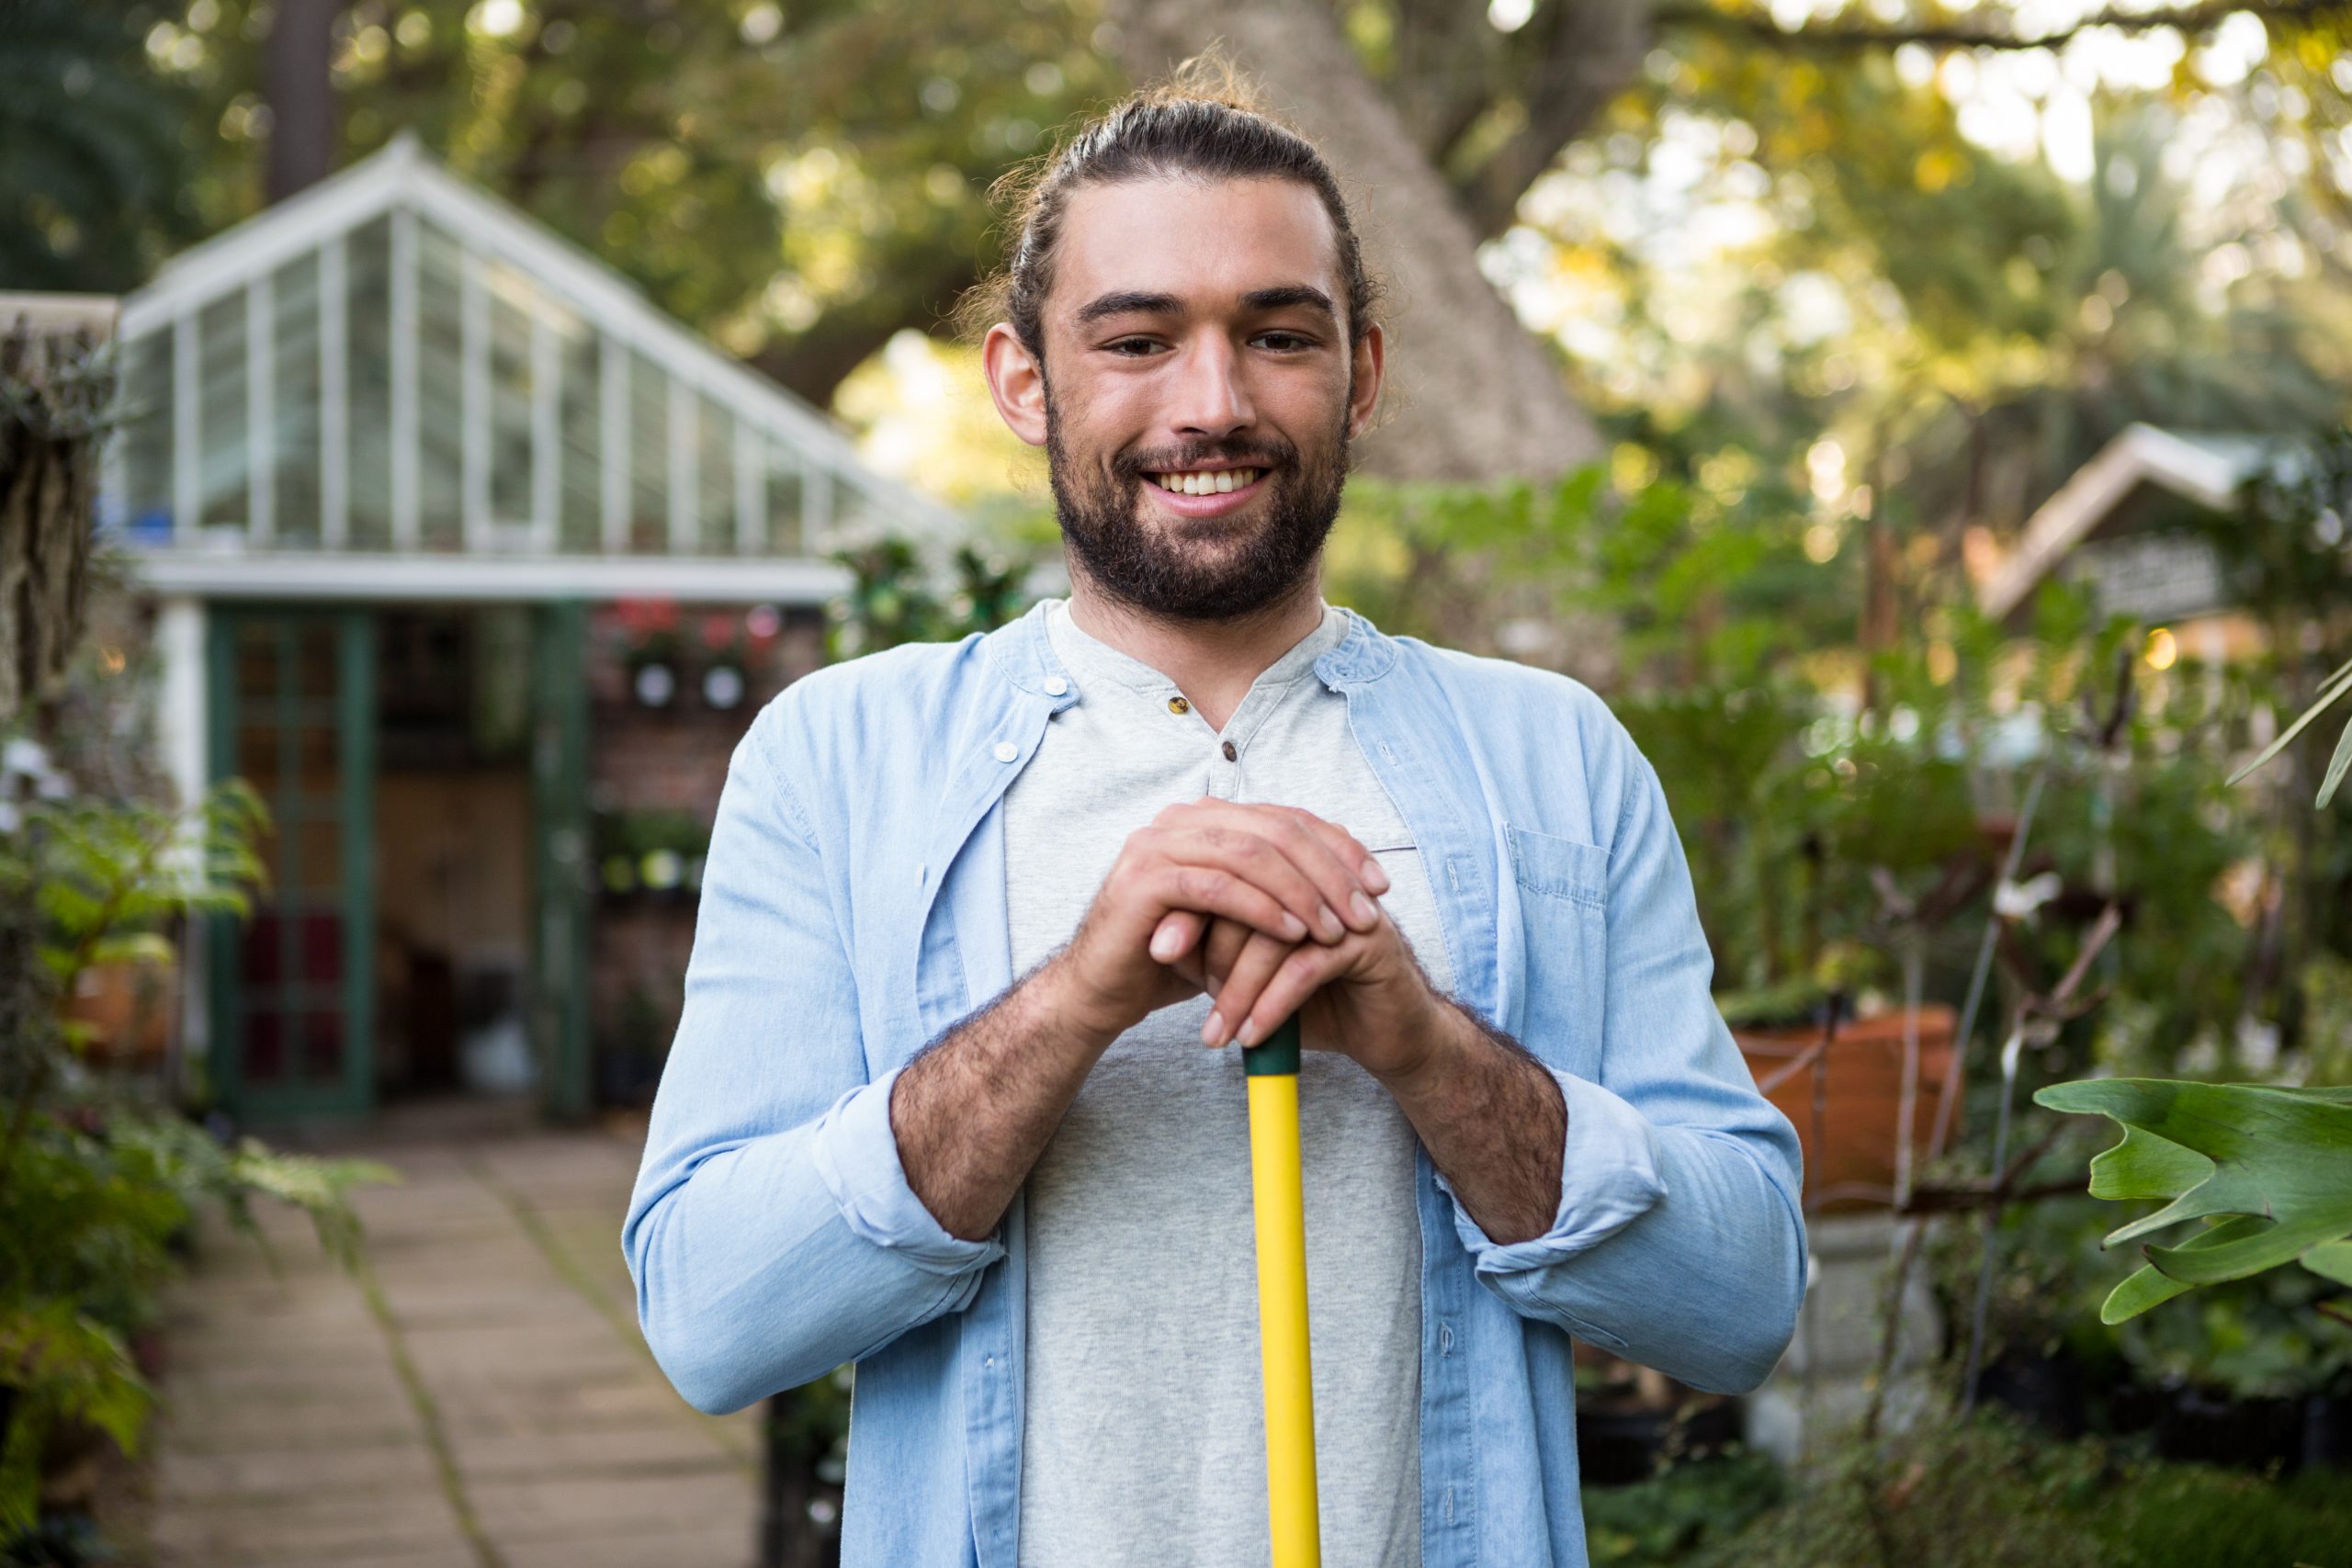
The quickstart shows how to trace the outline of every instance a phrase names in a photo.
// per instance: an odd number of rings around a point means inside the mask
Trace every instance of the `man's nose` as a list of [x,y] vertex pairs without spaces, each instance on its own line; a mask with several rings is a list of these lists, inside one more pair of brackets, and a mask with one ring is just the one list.
[[1243,380],[1243,365],[1233,345],[1219,335],[1184,348],[1170,417],[1175,434],[1217,440],[1254,423],[1254,411]]

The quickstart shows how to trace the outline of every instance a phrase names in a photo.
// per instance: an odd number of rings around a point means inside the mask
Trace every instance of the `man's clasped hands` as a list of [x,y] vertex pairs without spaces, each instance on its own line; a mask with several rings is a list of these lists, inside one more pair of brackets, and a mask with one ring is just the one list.
[[1204,1046],[1255,1045],[1296,1012],[1306,1048],[1344,1052],[1383,1079],[1412,1075],[1429,1053],[1440,1001],[1396,927],[1376,901],[1392,884],[1375,858],[1344,829],[1297,807],[1205,798],[1168,807],[1128,838],[1075,935],[1055,961],[1069,965],[1067,996],[1089,1027],[1107,1039],[1149,1012],[1206,991],[1215,1003],[1201,1031]]

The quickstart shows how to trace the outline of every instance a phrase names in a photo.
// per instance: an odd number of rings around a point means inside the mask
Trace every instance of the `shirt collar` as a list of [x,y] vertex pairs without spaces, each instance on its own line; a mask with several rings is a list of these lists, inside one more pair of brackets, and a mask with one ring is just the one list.
[[[1002,675],[1018,690],[1050,700],[1057,710],[1078,699],[1074,674],[1064,663],[1046,626],[1050,608],[1061,600],[1040,600],[1026,614],[981,637],[981,645]],[[1338,692],[1378,679],[1396,664],[1397,645],[1356,611],[1327,604],[1324,623],[1289,652],[1295,654],[1308,644],[1322,646],[1322,639],[1333,632],[1335,615],[1346,626],[1335,644],[1306,658],[1327,686]]]

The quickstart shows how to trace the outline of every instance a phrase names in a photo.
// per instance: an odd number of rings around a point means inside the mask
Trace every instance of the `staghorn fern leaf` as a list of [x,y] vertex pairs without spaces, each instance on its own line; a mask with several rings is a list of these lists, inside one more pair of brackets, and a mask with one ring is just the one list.
[[2148,1079],[2102,1079],[2053,1085],[2037,1093],[2036,1102],[2063,1112],[2107,1115],[2123,1128],[2124,1139],[2091,1161],[2090,1193],[2117,1201],[2169,1199],[2165,1208],[2117,1228],[2104,1239],[2108,1247],[2132,1242],[2193,1218],[2215,1222],[2178,1247],[2143,1246],[2147,1265],[2122,1281],[2101,1307],[2102,1321],[2117,1324],[2200,1285],[2242,1278],[2292,1261],[2335,1280],[2352,1273],[2352,1089],[2296,1089]]

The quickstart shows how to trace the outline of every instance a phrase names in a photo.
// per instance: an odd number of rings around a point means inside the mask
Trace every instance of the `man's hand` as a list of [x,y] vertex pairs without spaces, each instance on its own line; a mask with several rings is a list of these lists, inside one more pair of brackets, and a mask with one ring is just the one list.
[[1345,830],[1292,808],[1204,800],[1169,808],[1129,839],[1071,941],[1029,975],[916,1056],[893,1086],[889,1117],[909,1184],[943,1227],[956,1236],[977,1240],[995,1228],[1093,1066],[1117,1036],[1157,1008],[1187,999],[1201,985],[1153,955],[1156,932],[1171,958],[1210,920],[1319,951],[1385,924],[1366,890],[1385,891],[1386,876]]
[[1200,971],[1176,967],[1211,920],[1236,932],[1258,934],[1284,950],[1332,951],[1390,927],[1372,899],[1389,886],[1377,863],[1343,829],[1298,808],[1205,799],[1165,808],[1149,826],[1130,835],[1069,943],[1052,962],[1056,988],[1074,1022],[1106,1043],[1153,1010],[1183,1000],[1202,988]]
[[1183,942],[1170,965],[1216,999],[1202,1033],[1204,1044],[1255,1043],[1295,1012],[1305,1046],[1350,1055],[1391,1093],[1466,1210],[1494,1241],[1508,1244],[1541,1235],[1550,1227],[1561,1191],[1566,1113],[1564,1095],[1551,1073],[1518,1044],[1435,990],[1385,912],[1374,929],[1324,944],[1290,941],[1219,918],[1206,921],[1181,913],[1168,916],[1154,943],[1172,933]]
[[1220,919],[1209,922],[1204,934],[1170,962],[1191,983],[1211,993],[1215,1005],[1201,1032],[1204,1045],[1256,1045],[1287,1017],[1298,1015],[1305,1048],[1340,1052],[1383,1080],[1411,1075],[1427,1065],[1442,1026],[1440,1012],[1444,1007],[1393,921],[1382,911],[1374,929],[1326,945],[1288,941]]

